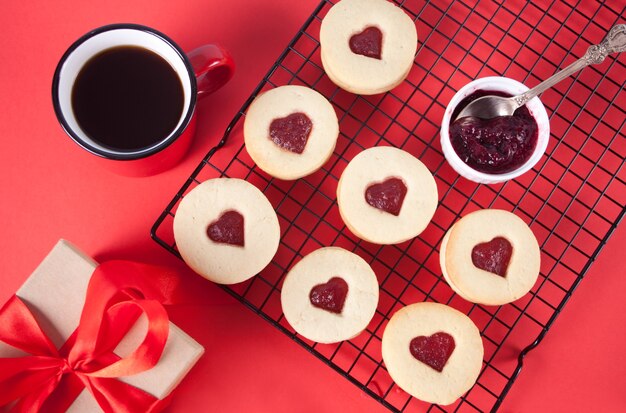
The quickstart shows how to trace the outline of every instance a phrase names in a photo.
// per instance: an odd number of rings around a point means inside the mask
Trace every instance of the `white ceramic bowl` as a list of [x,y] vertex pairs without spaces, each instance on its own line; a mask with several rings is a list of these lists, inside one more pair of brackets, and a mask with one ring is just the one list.
[[549,140],[550,132],[549,119],[545,108],[537,96],[525,104],[538,124],[538,140],[534,151],[530,158],[520,167],[510,172],[499,174],[491,174],[478,171],[472,168],[462,161],[453,148],[449,137],[449,127],[452,113],[461,100],[478,90],[499,91],[514,95],[527,91],[528,87],[515,80],[503,77],[486,77],[472,81],[459,90],[453,97],[447,107],[443,118],[440,133],[441,143],[444,155],[452,168],[462,176],[475,182],[489,184],[500,183],[518,177],[532,168],[539,160],[545,152]]

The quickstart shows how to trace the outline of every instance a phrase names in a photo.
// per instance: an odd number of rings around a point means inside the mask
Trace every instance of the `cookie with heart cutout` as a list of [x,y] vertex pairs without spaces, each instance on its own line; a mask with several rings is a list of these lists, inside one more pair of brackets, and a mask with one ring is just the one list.
[[430,302],[423,302],[406,306],[395,313],[390,320],[385,329],[382,340],[382,354],[385,365],[394,382],[406,392],[423,401],[445,405],[451,404],[473,386],[477,379],[481,369],[484,350],[479,330],[469,317],[453,308],[442,304]]
[[321,60],[327,75],[336,85],[352,93],[367,95],[382,93],[392,89],[404,80],[412,68],[417,48],[417,34],[415,23],[403,10],[387,0],[341,0],[332,7],[323,19],[320,30]]
[[322,343],[334,343],[353,338],[362,332],[370,322],[378,306],[379,290],[377,278],[370,266],[358,255],[338,247],[325,247],[314,251],[307,255],[290,270],[284,281],[281,292],[281,300],[283,312],[287,320],[297,333],[310,340]]
[[540,269],[540,249],[534,234],[524,221],[511,212],[495,209],[485,209],[470,213],[452,225],[444,237],[440,247],[440,265],[444,277],[452,289],[463,298],[471,302],[488,305],[501,305],[515,301],[530,291],[538,277]]
[[283,180],[294,180],[308,175],[316,171],[329,159],[335,147],[339,131],[338,120],[333,107],[325,97],[312,89],[303,86],[287,85],[268,90],[257,97],[250,106],[246,114],[244,125],[244,137],[246,149],[257,166],[270,175]]
[[244,180],[232,178],[218,178],[206,181],[197,186],[184,196],[175,213],[173,228],[177,248],[185,263],[203,277],[220,284],[233,284],[247,280],[265,268],[276,253],[279,244],[280,230],[278,219],[273,207],[263,193],[253,185]]
[[435,181],[431,173],[423,163],[407,152],[397,148],[380,146],[368,149],[360,153],[350,161],[342,173],[337,190],[337,197],[340,214],[344,222],[353,233],[364,240],[378,244],[396,244],[417,236],[424,230],[434,215],[438,201],[438,193]]

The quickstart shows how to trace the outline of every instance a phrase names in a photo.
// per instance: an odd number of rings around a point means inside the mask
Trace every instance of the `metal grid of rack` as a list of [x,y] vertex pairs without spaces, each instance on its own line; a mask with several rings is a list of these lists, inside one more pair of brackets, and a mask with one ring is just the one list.
[[[171,225],[179,200],[200,182],[222,176],[244,178],[262,190],[276,209],[281,227],[281,244],[271,264],[251,280],[224,289],[390,410],[405,412],[438,411],[496,411],[521,370],[524,355],[540,342],[626,211],[626,114],[624,110],[626,65],[613,55],[600,66],[588,68],[541,95],[550,116],[551,138],[546,154],[532,170],[515,180],[495,185],[479,185],[459,177],[444,160],[439,141],[439,127],[447,103],[458,89],[475,78],[496,75],[511,77],[532,86],[583,54],[589,45],[598,43],[615,23],[623,23],[626,7],[615,2],[559,0],[541,3],[511,0],[494,2],[405,0],[397,3],[415,20],[420,44],[413,68],[405,81],[389,93],[373,96],[357,96],[337,88],[325,75],[320,60],[319,31],[321,21],[335,1],[323,0],[232,120],[219,144],[208,153],[153,225],[152,238],[177,256]],[[451,406],[429,405],[409,396],[393,383],[381,359],[381,336],[391,315],[402,306],[421,301],[437,301],[466,312],[480,329],[485,349],[483,368],[475,386]],[[336,185],[346,164],[363,149],[379,145],[400,147],[418,157],[434,174],[440,196],[439,206],[429,227],[419,237],[398,245],[380,246],[358,240],[343,224],[336,205]],[[512,211],[530,225],[542,249],[540,278],[530,293],[510,305],[495,307],[470,304],[453,293],[441,275],[437,250],[447,229],[460,217],[479,208],[498,208]],[[332,345],[314,343],[296,334],[282,314],[280,296],[282,281],[288,270],[305,255],[321,246],[340,246],[361,255],[372,266],[380,282],[380,301],[375,315],[365,332],[352,340]],[[334,154],[321,170],[301,180],[290,182],[273,179],[255,166],[243,146],[242,117],[252,100],[262,91],[285,84],[298,84],[314,88],[330,100],[340,119],[340,134]]]

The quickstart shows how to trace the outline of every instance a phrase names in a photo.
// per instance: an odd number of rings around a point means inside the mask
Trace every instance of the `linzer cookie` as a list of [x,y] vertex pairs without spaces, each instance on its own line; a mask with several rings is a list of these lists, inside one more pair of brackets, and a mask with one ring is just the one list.
[[536,238],[525,222],[514,214],[503,210],[486,209],[470,213],[454,224],[444,236],[440,249],[440,263],[443,275],[452,289],[463,298],[472,302],[489,305],[500,305],[512,302],[526,294],[533,286],[537,279],[540,269],[540,251]]
[[438,193],[434,178],[422,162],[407,152],[393,147],[374,147],[361,152],[350,162],[343,172],[338,185],[337,196],[340,214],[345,223],[354,234],[367,241],[379,244],[396,244],[415,237],[423,231],[433,217],[438,201]]
[[247,151],[258,167],[274,177],[286,180],[294,180],[315,172],[329,159],[335,147],[339,131],[337,116],[332,106],[325,97],[313,90],[302,86],[288,85],[269,90],[256,98],[248,109],[244,124],[244,138]]
[[323,19],[320,31],[321,59],[325,70],[330,79],[338,86],[350,92],[366,95],[378,94],[391,90],[405,79],[412,67],[417,48],[417,34],[414,22],[403,10],[386,0],[342,0],[334,5]]
[[370,266],[358,255],[337,247],[325,247],[317,250],[306,256],[291,269],[285,278],[281,293],[282,309],[287,320],[298,333],[311,340],[322,343],[333,343],[353,338],[364,330],[372,319],[378,304],[379,288],[376,276]]
[[429,302],[423,302],[406,306],[395,313],[390,320],[385,329],[382,340],[382,354],[385,365],[390,375],[397,385],[411,395],[423,401],[445,405],[452,403],[472,387],[480,373],[484,351],[479,331],[473,322],[464,314],[446,305]]
[[174,235],[177,247],[184,261],[197,273],[214,282],[222,284],[232,284],[244,281],[258,273],[270,262],[278,248],[280,233],[279,223],[274,209],[263,193],[253,185],[241,179],[220,178],[208,180],[197,186],[183,198],[176,212],[174,220]]

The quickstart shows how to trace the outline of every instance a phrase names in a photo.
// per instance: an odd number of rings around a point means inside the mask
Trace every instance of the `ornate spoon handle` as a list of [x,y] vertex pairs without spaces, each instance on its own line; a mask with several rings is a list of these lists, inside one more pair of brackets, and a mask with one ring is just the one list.
[[600,44],[590,46],[584,56],[579,59],[533,88],[522,94],[515,97],[516,105],[521,106],[550,87],[570,76],[576,72],[591,64],[597,64],[603,62],[607,55],[620,52],[626,51],[626,24],[619,24],[612,28]]

